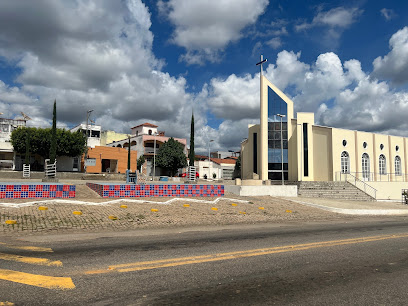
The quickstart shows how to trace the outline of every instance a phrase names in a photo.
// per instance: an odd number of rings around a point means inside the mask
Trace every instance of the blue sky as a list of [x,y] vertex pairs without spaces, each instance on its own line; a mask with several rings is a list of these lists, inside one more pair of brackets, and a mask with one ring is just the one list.
[[205,152],[209,140],[213,138],[212,148],[222,150],[239,149],[240,141],[247,136],[247,125],[259,122],[259,69],[255,65],[262,53],[268,60],[264,75],[295,101],[295,111],[315,112],[316,124],[407,136],[408,124],[408,1],[288,1],[248,0],[145,0],[101,1],[7,0],[0,3],[0,107],[4,117],[16,118],[22,110],[33,119],[29,124],[35,126],[50,126],[53,100],[57,98],[58,126],[70,127],[84,121],[87,109],[94,109],[93,119],[105,129],[128,133],[130,127],[145,122],[155,123],[170,136],[188,138],[191,113],[194,108],[196,127],[196,149]]

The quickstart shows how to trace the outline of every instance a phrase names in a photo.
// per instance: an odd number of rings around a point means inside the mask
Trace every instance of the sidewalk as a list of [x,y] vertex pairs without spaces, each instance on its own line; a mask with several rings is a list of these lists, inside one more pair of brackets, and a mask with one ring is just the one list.
[[300,204],[321,209],[327,211],[351,215],[408,215],[408,205],[402,204],[401,202],[387,201],[349,201],[334,199],[314,198],[299,197],[295,198],[285,198]]
[[[396,202],[358,202],[316,198],[276,198],[268,196],[248,197],[242,197],[227,193],[221,198],[138,198],[104,199],[84,185],[87,181],[81,180],[70,181],[63,180],[77,185],[77,197],[73,199],[50,199],[46,200],[30,199],[0,199],[0,234],[5,235],[30,235],[42,233],[48,233],[100,231],[119,231],[144,228],[162,228],[206,225],[219,226],[233,224],[242,224],[281,223],[294,221],[299,222],[346,220],[369,218],[373,216],[408,216],[408,205]],[[6,224],[6,220],[15,220],[16,224]]]

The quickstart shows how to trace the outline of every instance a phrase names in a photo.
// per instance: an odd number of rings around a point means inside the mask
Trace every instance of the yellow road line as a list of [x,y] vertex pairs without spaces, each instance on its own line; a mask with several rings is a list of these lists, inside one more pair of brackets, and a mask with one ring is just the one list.
[[70,289],[74,289],[75,285],[70,277],[56,277],[26,273],[9,270],[4,269],[0,269],[0,279],[18,283],[40,287],[44,288],[65,290]]
[[5,245],[5,247],[13,249],[17,249],[30,251],[39,252],[52,252],[54,251],[50,248],[39,247],[31,246],[19,246],[7,245],[6,243],[0,242],[1,245]]
[[6,301],[7,302],[0,302],[0,306],[13,306],[14,304],[14,303]]
[[109,266],[109,268],[104,270],[96,270],[86,271],[85,274],[99,274],[113,272],[127,272],[175,266],[208,262],[232,259],[256,256],[303,250],[325,247],[361,243],[384,240],[388,239],[407,238],[408,234],[401,234],[397,235],[388,235],[376,236],[357,238],[337,240],[310,243],[267,248],[256,249],[250,250],[213,254],[196,256],[149,261],[139,262]]
[[6,260],[20,262],[31,264],[39,265],[54,266],[61,266],[63,265],[61,261],[52,261],[46,258],[42,258],[30,257],[18,255],[2,253],[0,253],[0,260]]

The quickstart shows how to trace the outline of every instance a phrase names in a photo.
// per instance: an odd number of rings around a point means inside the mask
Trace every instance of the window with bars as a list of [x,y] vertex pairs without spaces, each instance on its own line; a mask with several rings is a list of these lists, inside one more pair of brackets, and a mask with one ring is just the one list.
[[395,159],[395,174],[398,175],[402,175],[401,168],[401,158],[398,156],[396,156]]
[[379,157],[379,171],[380,175],[385,175],[386,173],[386,158],[382,153]]
[[344,151],[343,151],[341,155],[341,172],[344,173],[350,173],[350,163],[349,156],[348,152]]
[[369,155],[366,153],[365,152],[362,156],[362,169],[363,179],[365,180],[369,180],[370,174],[370,162]]

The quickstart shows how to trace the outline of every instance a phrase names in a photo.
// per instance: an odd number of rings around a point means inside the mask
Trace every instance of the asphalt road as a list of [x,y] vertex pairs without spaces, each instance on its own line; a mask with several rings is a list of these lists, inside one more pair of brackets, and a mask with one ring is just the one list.
[[403,217],[348,222],[300,223],[174,229],[170,230],[140,231],[93,234],[33,236],[21,239],[0,237],[0,303],[10,302],[16,305],[181,305],[391,305],[406,305],[408,300],[408,221]]

